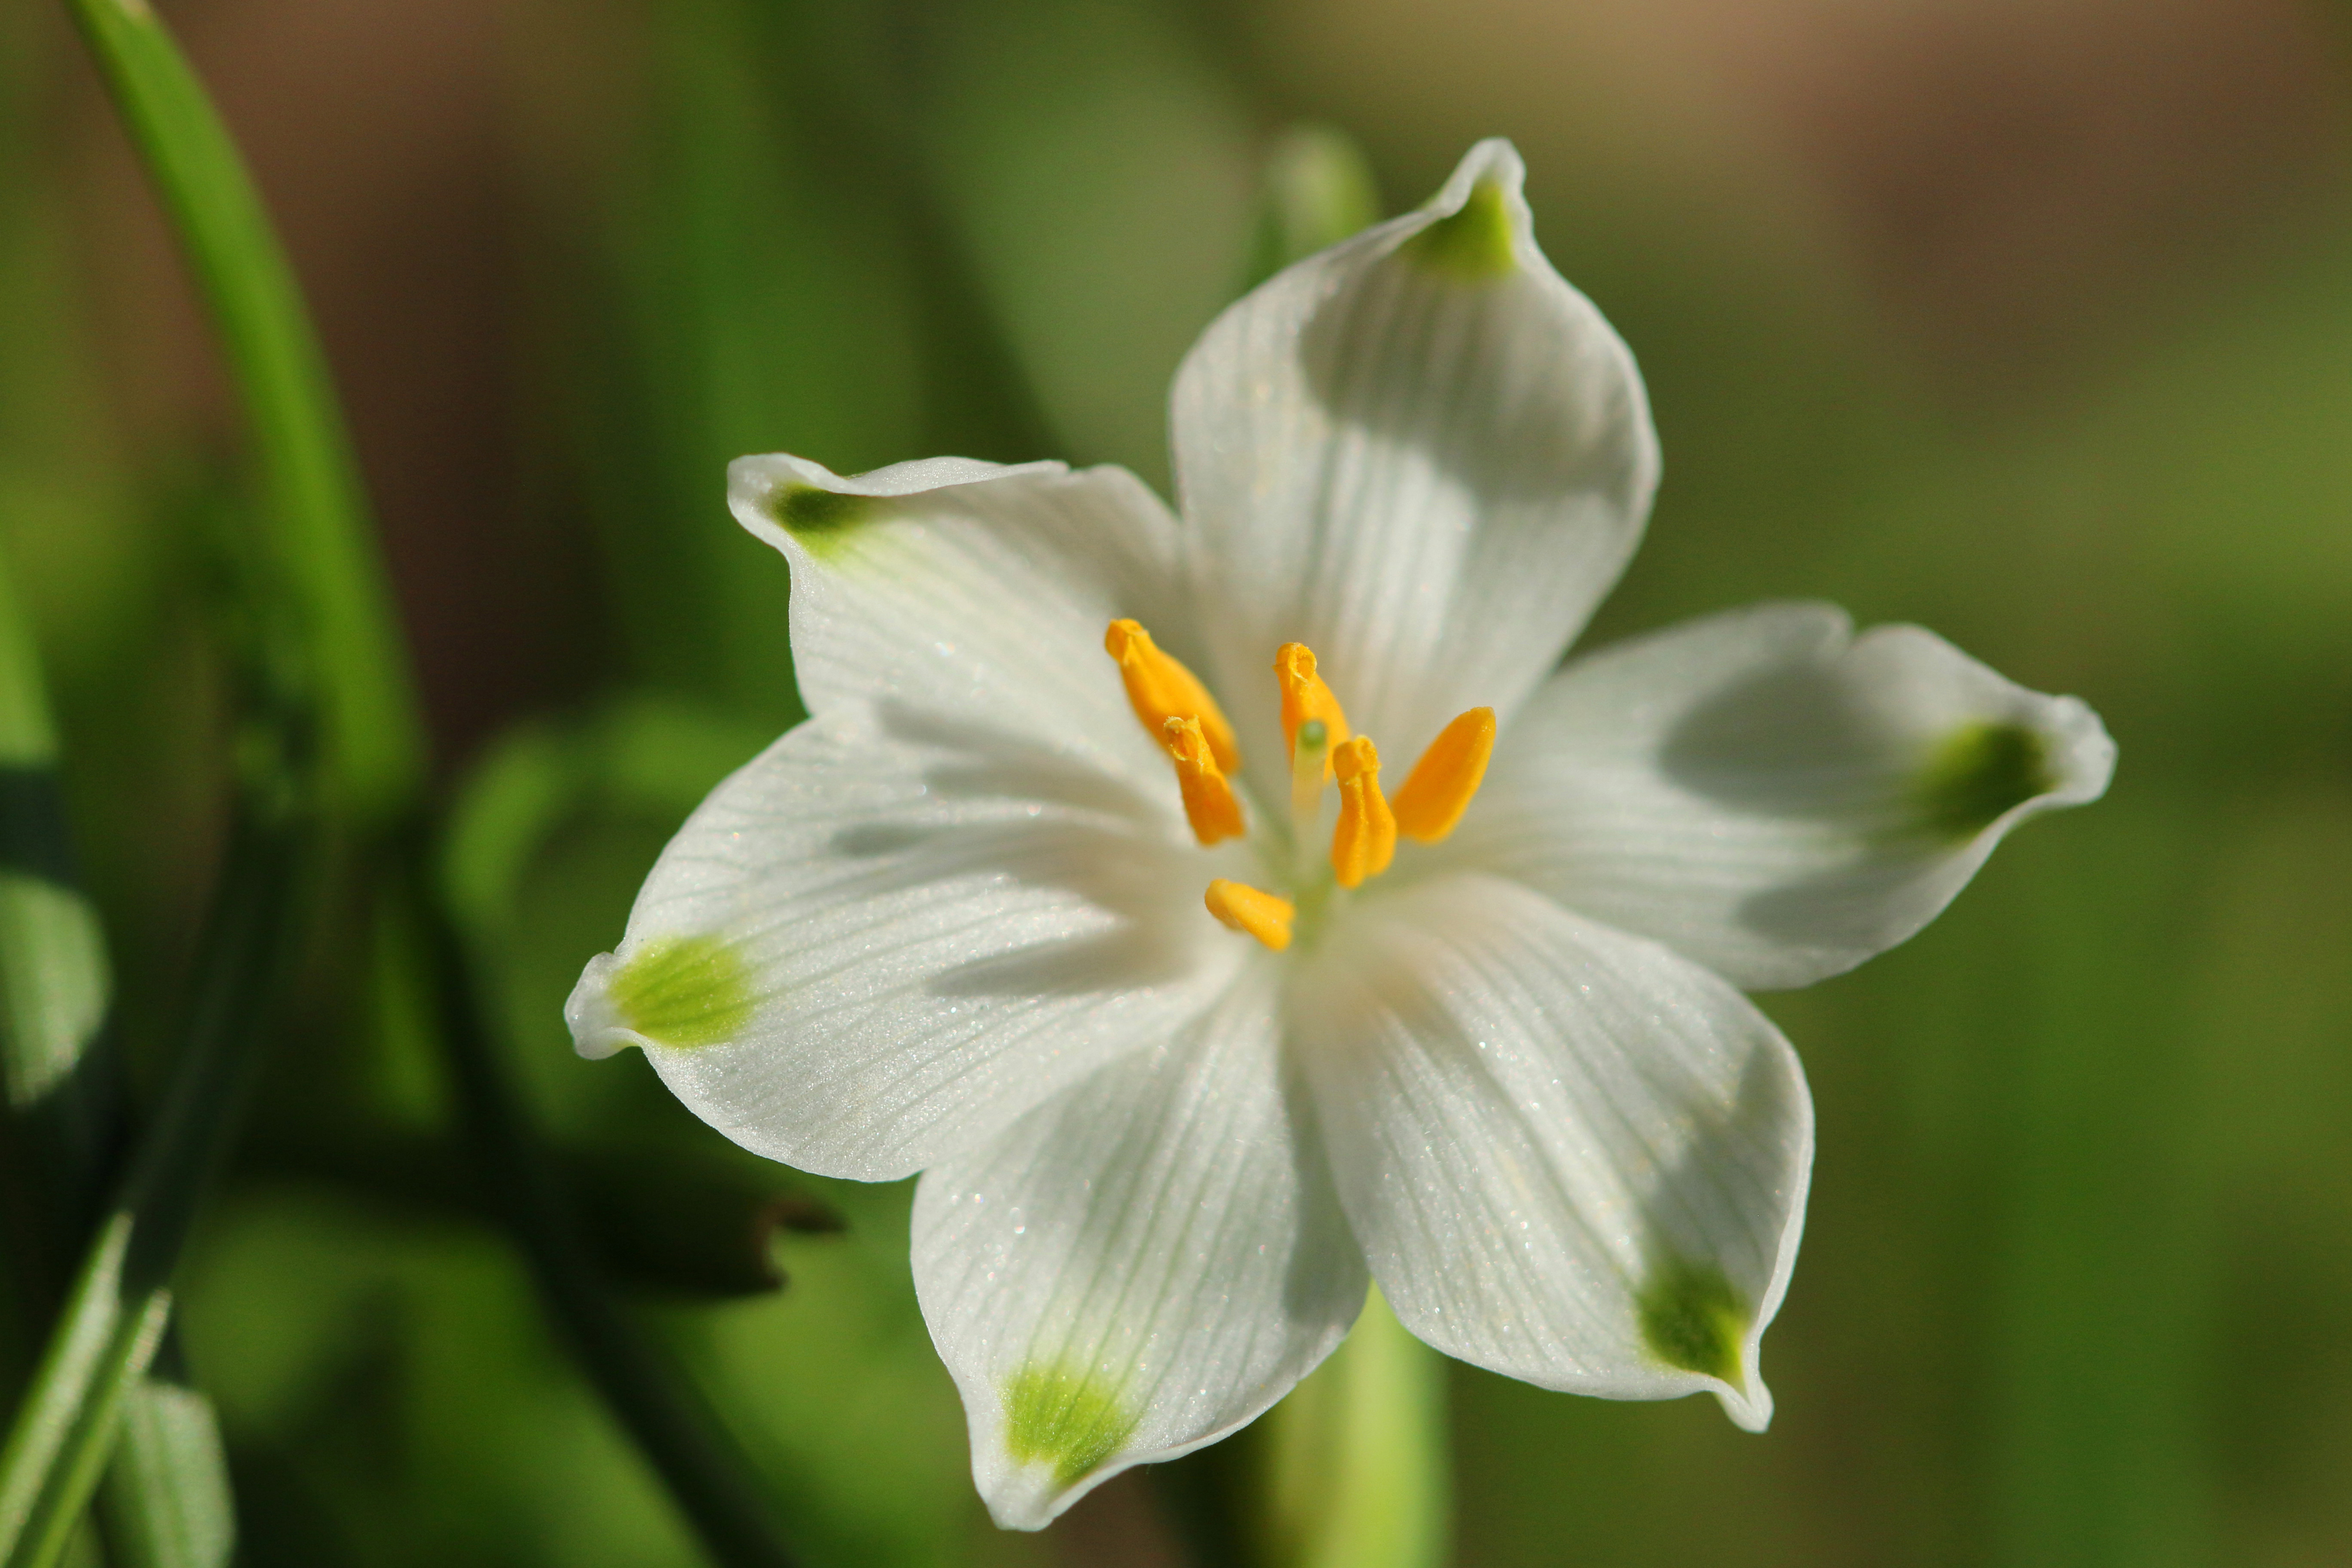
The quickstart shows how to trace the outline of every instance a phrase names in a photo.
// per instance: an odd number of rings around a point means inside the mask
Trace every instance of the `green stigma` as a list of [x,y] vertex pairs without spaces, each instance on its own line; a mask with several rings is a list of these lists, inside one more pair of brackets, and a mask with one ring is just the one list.
[[748,969],[737,949],[720,938],[709,936],[660,937],[648,942],[614,972],[610,982],[610,1002],[627,1028],[660,1044],[677,1047],[706,1045],[735,1038],[754,1007]]
[[1926,829],[1953,838],[1969,838],[2016,806],[2056,787],[2045,740],[2036,730],[2016,723],[1983,721],[1966,725],[1941,739],[1916,779],[1913,795]]
[[1509,275],[1516,267],[1511,223],[1501,185],[1493,180],[1477,181],[1461,209],[1418,232],[1405,246],[1404,253],[1426,268],[1463,283],[1481,283]]
[[1718,1268],[1669,1259],[1643,1287],[1636,1301],[1643,1340],[1655,1358],[1677,1368],[1737,1384],[1740,1369],[1740,1347],[1750,1320],[1748,1305]]
[[1006,1446],[1016,1461],[1050,1464],[1057,1481],[1067,1486],[1086,1476],[1118,1451],[1133,1433],[1136,1422],[1116,1390],[1097,1379],[1058,1367],[1033,1364],[1021,1369],[1005,1385]]

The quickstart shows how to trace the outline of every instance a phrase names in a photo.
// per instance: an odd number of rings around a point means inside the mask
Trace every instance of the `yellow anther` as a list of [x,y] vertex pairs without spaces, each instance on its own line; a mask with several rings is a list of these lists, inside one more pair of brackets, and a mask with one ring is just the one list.
[[1318,674],[1316,655],[1304,643],[1289,643],[1279,648],[1274,668],[1281,688],[1281,719],[1286,744],[1296,750],[1300,726],[1310,720],[1320,720],[1326,727],[1327,745],[1336,751],[1351,735],[1339,702]]
[[1248,885],[1224,879],[1215,879],[1208,886],[1204,900],[1208,911],[1229,928],[1246,933],[1275,952],[1285,951],[1291,942],[1295,908],[1292,902]]
[[1162,742],[1175,764],[1187,818],[1199,841],[1205,846],[1244,834],[1245,828],[1241,804],[1220,768],[1201,719],[1191,717],[1170,717],[1163,723]]
[[1330,854],[1336,878],[1341,887],[1353,888],[1387,869],[1394,853],[1397,822],[1379,786],[1379,758],[1373,743],[1360,736],[1334,749],[1333,761],[1340,799],[1339,815]]
[[1212,695],[1186,666],[1156,646],[1148,632],[1131,618],[1111,622],[1105,638],[1105,649],[1118,663],[1133,712],[1149,733],[1159,737],[1170,718],[1187,717],[1199,720],[1218,767],[1227,773],[1239,771],[1241,760],[1233,729]]
[[1450,834],[1479,788],[1491,757],[1497,727],[1493,708],[1477,706],[1456,716],[1428,747],[1391,801],[1399,832],[1422,842],[1438,842]]

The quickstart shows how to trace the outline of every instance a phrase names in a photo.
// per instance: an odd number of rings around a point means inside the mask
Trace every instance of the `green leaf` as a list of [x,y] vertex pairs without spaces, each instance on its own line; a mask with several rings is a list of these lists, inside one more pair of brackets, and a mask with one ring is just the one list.
[[[0,571],[0,1090],[12,1140],[26,1156],[16,1175],[27,1208],[46,1222],[47,1237],[21,1239],[24,1251],[69,1254],[105,1177],[120,1110],[121,1092],[102,1032],[110,981],[98,915],[74,877],[55,771],[56,745],[37,657],[4,570]],[[108,1540],[121,1568],[220,1568],[234,1545],[234,1511],[215,1417],[205,1396],[191,1388],[142,1380],[125,1393],[126,1432],[109,1472]],[[27,1254],[20,1262],[32,1274],[36,1260]]]
[[223,1444],[212,1405],[204,1394],[175,1379],[151,1375],[132,1385],[124,1400],[115,1453],[100,1492],[100,1509],[110,1568],[226,1568],[236,1543],[236,1521]]
[[301,606],[315,656],[330,769],[340,804],[362,821],[381,825],[410,804],[425,779],[425,742],[354,464],[326,368],[292,277],[255,187],[205,89],[146,0],[68,0],[187,256],[245,406],[274,553]]
[[120,1420],[163,1339],[172,1304],[171,1281],[196,1208],[235,1133],[269,1014],[302,937],[314,843],[308,706],[257,661],[255,716],[237,748],[240,773],[226,866],[196,955],[194,983],[165,1092],[111,1209],[96,1230],[0,1457],[0,1563],[6,1568],[49,1568],[63,1552],[111,1451]]
[[462,783],[451,810],[441,860],[443,893],[472,938],[502,937],[517,915],[516,903],[534,860],[572,818],[593,809],[640,813],[671,826],[683,819],[721,779],[749,759],[773,737],[762,727],[685,701],[642,693],[615,699],[580,724],[523,726],[506,735]]
[[56,744],[37,654],[4,566],[0,563],[0,1093],[10,1121],[23,1125],[28,1146],[27,1174],[49,1189],[34,1201],[64,1216],[66,1229],[77,1228],[95,1204],[91,1187],[108,1133],[109,1097],[94,1082],[104,1066],[94,1053],[111,987],[104,943],[95,910],[77,885],[56,775]]

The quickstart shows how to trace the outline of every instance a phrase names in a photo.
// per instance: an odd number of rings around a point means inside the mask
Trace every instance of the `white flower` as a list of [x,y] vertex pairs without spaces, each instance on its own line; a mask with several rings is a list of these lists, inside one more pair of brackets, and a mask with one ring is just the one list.
[[[1428,205],[1286,270],[1221,316],[1180,370],[1171,414],[1182,521],[1125,470],[929,459],[847,478],[784,455],[740,459],[730,474],[734,513],[791,562],[791,638],[810,718],[718,789],[660,857],[615,952],[591,962],[566,1010],[583,1055],[637,1044],[688,1106],[750,1150],[827,1176],[884,1181],[919,1172],[913,1266],[922,1307],[968,1408],[977,1482],[1000,1523],[1035,1529],[1113,1472],[1210,1443],[1257,1416],[1333,1349],[1377,1282],[1406,1326],[1447,1354],[1553,1389],[1640,1399],[1710,1390],[1743,1427],[1769,1419],[1757,1345],[1784,1291],[1801,1229],[1812,1143],[1810,1099],[1790,1047],[1739,989],[1795,987],[1846,968],[1917,931],[2022,818],[2102,793],[2114,747],[2083,703],[2029,693],[1915,627],[1854,634],[1834,608],[1770,604],[1671,629],[1555,667],[1638,541],[1658,467],[1643,389],[1623,344],[1535,247],[1514,150],[1484,142]],[[1384,800],[1373,742],[1412,774]]]

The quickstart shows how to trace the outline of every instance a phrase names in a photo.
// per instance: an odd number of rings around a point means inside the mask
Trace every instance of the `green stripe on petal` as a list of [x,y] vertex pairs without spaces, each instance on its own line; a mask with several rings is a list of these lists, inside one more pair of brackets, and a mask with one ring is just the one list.
[[1969,838],[2020,804],[2057,788],[2047,743],[2038,731],[2017,723],[1987,721],[1969,724],[1950,733],[1936,746],[1915,787],[1915,797],[1927,830],[1956,838]]
[[748,1020],[754,1005],[748,968],[739,952],[723,939],[709,936],[658,937],[648,942],[613,973],[609,992],[611,1004],[626,1028],[657,1043],[685,1048],[731,1040]]
[[1120,1450],[1134,1432],[1137,1419],[1118,1389],[1097,1378],[1057,1366],[1031,1364],[1016,1374],[1005,1385],[1005,1443],[1013,1458],[1023,1462],[1050,1464],[1057,1481],[1066,1486],[1081,1479]]
[[1718,1268],[1670,1258],[1646,1281],[1638,1297],[1639,1322],[1645,1345],[1657,1359],[1677,1368],[1736,1384],[1739,1383],[1740,1348],[1751,1318],[1747,1303]]
[[1417,233],[1406,245],[1403,253],[1426,268],[1463,283],[1481,283],[1509,275],[1517,267],[1510,217],[1501,184],[1492,179],[1476,181],[1462,208]]

